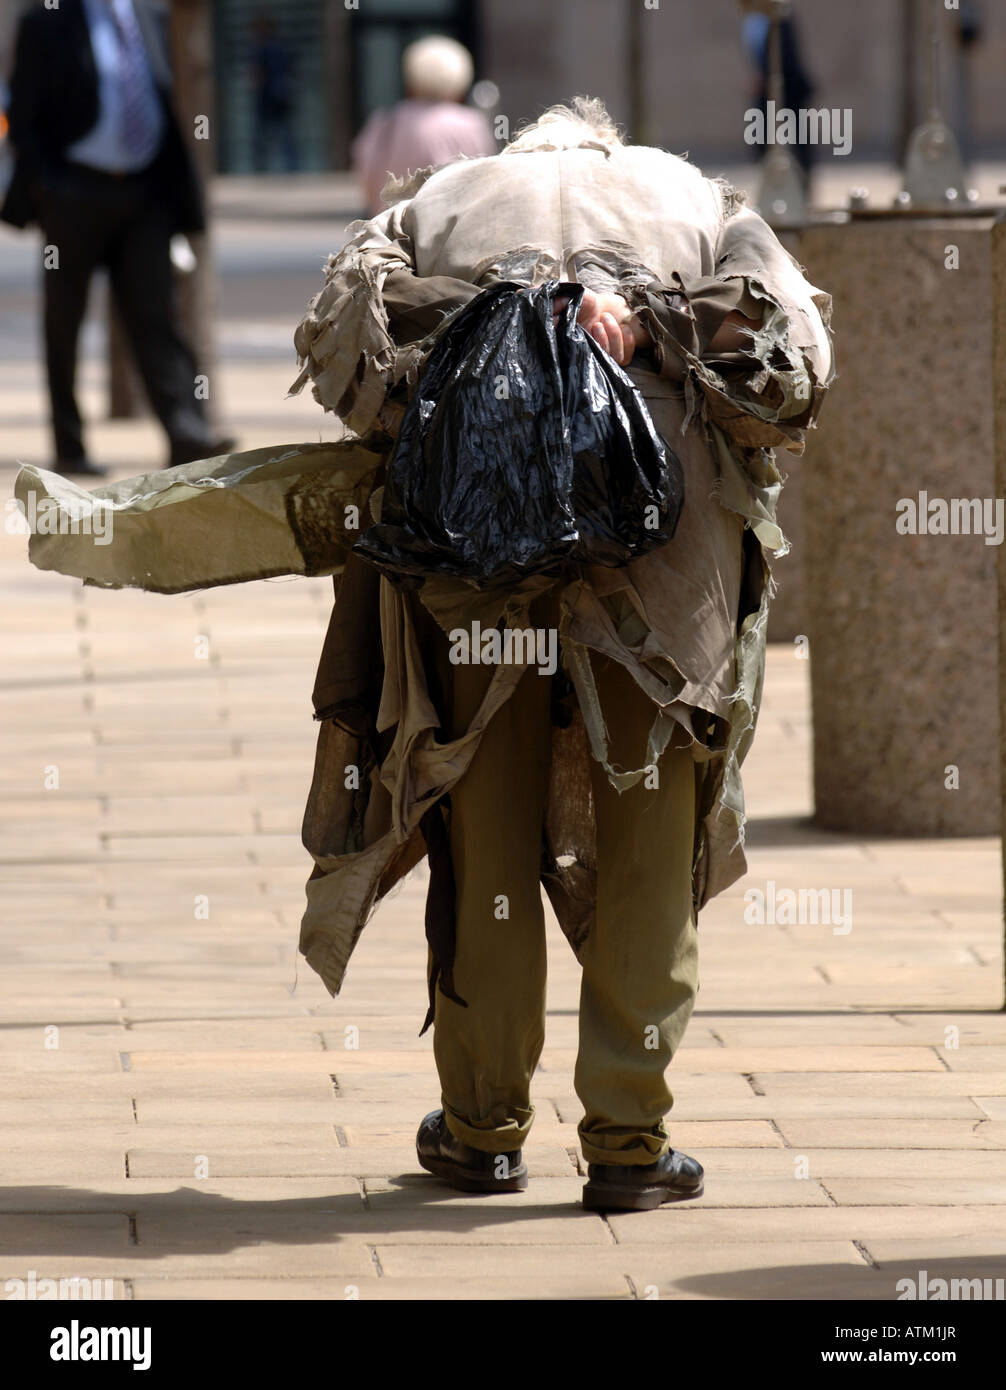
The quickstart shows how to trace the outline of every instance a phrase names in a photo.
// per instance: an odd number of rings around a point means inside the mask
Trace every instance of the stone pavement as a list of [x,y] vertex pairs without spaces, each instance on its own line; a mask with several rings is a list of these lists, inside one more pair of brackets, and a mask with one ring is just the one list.
[[[297,835],[314,754],[309,692],[330,603],[326,580],[274,581],[176,598],[94,590],[26,567],[22,536],[0,537],[0,746],[2,750],[0,974],[0,1278],[110,1278],[119,1299],[467,1298],[894,1299],[898,1279],[1003,1277],[1006,1272],[1006,1016],[1002,1016],[1001,877],[998,841],[872,841],[818,832],[811,826],[807,664],[785,646],[771,649],[759,739],[748,762],[750,874],[701,914],[702,979],[698,1010],[673,1068],[672,1139],[707,1165],[705,1198],[676,1208],[604,1219],[581,1211],[573,1072],[578,969],[551,916],[548,1040],[533,1090],[539,1116],[527,1151],[533,1177],[528,1193],[491,1199],[457,1196],[417,1169],[412,1139],[420,1117],[438,1102],[430,1036],[417,1038],[425,1007],[422,873],[412,876],[367,926],[338,1001],[295,956],[307,860]],[[332,427],[309,400],[287,401],[289,321],[302,304],[262,322],[277,332],[275,354],[224,362],[221,388],[244,445],[318,436]],[[0,387],[0,462],[45,457],[38,365],[9,360]],[[97,424],[95,453],[133,473],[156,465],[161,445],[151,423]],[[834,890],[841,920],[786,921],[786,890]],[[750,888],[776,895],[776,922],[751,924]],[[84,399],[95,415],[100,371],[87,363]]]

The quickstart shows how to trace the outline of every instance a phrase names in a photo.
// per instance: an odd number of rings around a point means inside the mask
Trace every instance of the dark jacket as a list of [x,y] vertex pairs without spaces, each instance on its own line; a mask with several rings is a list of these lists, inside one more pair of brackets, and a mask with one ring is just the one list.
[[[0,218],[20,228],[39,218],[37,190],[59,179],[68,147],[92,129],[98,117],[98,79],[83,0],[62,0],[57,8],[34,7],[25,14],[18,30],[9,109],[10,138],[15,154],[14,174],[0,212]],[[177,231],[196,232],[205,228],[202,192],[194,161],[182,135],[172,103],[173,82],[170,62],[167,7],[156,0],[134,0],[137,20],[166,117],[165,136],[151,173],[170,208]]]

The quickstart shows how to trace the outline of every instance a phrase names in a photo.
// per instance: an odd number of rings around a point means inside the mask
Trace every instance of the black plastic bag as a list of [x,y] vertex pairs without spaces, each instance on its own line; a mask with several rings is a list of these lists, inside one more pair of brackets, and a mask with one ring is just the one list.
[[[679,459],[657,433],[641,396],[628,376],[575,321],[585,288],[554,281],[532,288],[505,281],[478,295],[452,320],[433,349],[405,415],[390,463],[381,508],[381,522],[364,531],[354,549],[405,588],[431,575],[451,575],[483,588],[538,573],[557,573],[569,561],[618,567],[672,538],[683,502],[683,475]],[[557,327],[553,323],[552,304],[556,296],[570,297]]]

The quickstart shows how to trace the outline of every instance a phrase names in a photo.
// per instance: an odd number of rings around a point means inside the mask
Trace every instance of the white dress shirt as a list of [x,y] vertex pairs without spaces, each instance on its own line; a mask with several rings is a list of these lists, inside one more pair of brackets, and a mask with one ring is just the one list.
[[138,143],[156,152],[164,133],[165,116],[139,32],[131,0],[83,0],[99,84],[99,116],[91,130],[67,149],[66,156],[70,161],[110,172],[120,173],[135,172],[151,161],[135,153],[135,141],[127,138],[125,111],[126,95],[122,40],[113,13],[113,8],[137,34],[137,49],[134,55],[140,75],[140,97],[138,115],[144,126]]

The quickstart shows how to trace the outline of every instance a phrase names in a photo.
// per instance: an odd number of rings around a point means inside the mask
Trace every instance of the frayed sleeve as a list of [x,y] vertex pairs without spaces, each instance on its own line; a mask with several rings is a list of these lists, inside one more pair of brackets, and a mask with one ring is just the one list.
[[[743,206],[725,221],[718,245],[715,276],[689,281],[677,276],[667,285],[654,281],[645,288],[638,307],[652,335],[663,375],[683,381],[690,403],[689,416],[701,410],[736,444],[746,448],[783,447],[802,454],[806,430],[813,427],[834,372],[830,329],[831,299],[808,282],[801,270],[761,217]],[[734,310],[761,322],[743,351],[711,354],[707,348],[725,317]]]
[[391,271],[384,281],[383,296],[392,334],[399,347],[415,344],[429,337],[451,316],[481,292],[478,286],[468,281],[448,276],[420,277],[410,270],[403,268]]
[[368,222],[351,224],[349,242],[327,262],[324,285],[312,301],[293,337],[301,369],[289,392],[296,395],[310,379],[314,397],[325,409],[336,413],[355,434],[363,435],[376,424],[389,389],[408,369],[408,353],[403,354],[394,340],[382,294],[385,279],[392,271],[412,268],[411,245],[401,226],[404,204],[399,203]]
[[400,202],[369,222],[353,224],[348,244],[328,261],[325,283],[294,335],[301,371],[290,392],[295,395],[311,379],[315,400],[341,417],[349,429],[361,436],[377,424],[390,425],[385,410],[388,394],[428,350],[427,339],[448,317],[480,292],[477,286],[449,277],[424,278],[415,274],[411,241],[401,222],[408,202]]

